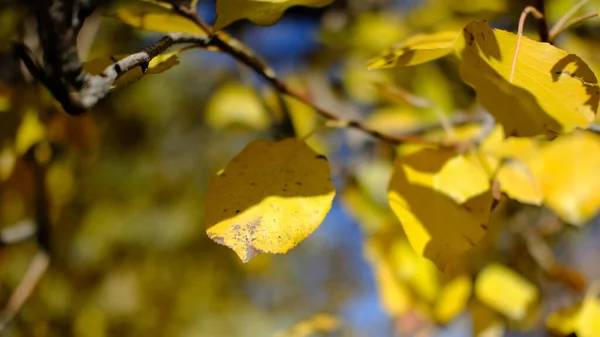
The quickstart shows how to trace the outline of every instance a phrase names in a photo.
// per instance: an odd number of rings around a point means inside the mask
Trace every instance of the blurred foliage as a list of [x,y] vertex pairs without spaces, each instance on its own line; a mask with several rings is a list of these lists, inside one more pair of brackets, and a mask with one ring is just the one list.
[[[477,246],[454,247],[459,258],[442,257],[446,265],[443,271],[419,252],[388,205],[387,186],[393,176],[393,158],[397,153],[406,164],[426,152],[445,159],[445,151],[411,144],[396,148],[367,137],[359,131],[333,128],[309,106],[279,94],[227,55],[199,50],[173,50],[153,63],[152,76],[141,76],[138,68],[127,74],[136,83],[120,86],[90,113],[77,117],[68,116],[39,83],[35,83],[10,53],[12,38],[36,44],[35,23],[18,1],[0,7],[0,227],[5,231],[19,223],[39,221],[40,203],[47,209],[50,223],[51,265],[29,299],[1,334],[9,336],[480,336],[599,335],[600,225],[597,219],[600,145],[597,134],[576,133],[551,142],[539,138],[505,139],[501,128],[497,127],[481,142],[480,151],[459,156],[447,170],[418,177],[429,184],[434,178],[455,199],[466,200],[480,193],[483,178],[474,173],[467,179],[453,180],[452,172],[481,168],[499,178],[503,195],[484,231],[476,232]],[[294,88],[346,118],[360,119],[376,130],[397,135],[447,120],[463,126],[427,128],[423,133],[432,139],[468,139],[481,133],[479,116],[482,110],[473,89],[461,80],[459,59],[447,55],[447,33],[431,58],[431,45],[413,37],[444,32],[459,32],[469,21],[487,19],[493,27],[515,32],[521,10],[534,1],[502,0],[346,0],[321,8],[290,8],[276,26],[259,28],[249,21],[235,21],[226,30],[269,60],[284,81]],[[327,219],[313,234],[286,255],[261,254],[245,264],[230,250],[207,239],[205,202],[211,178],[252,140],[280,138],[272,120],[289,113],[297,134],[316,152],[327,156],[337,193]],[[132,1],[89,17],[80,34],[79,51],[87,66],[99,71],[117,55],[130,55],[158,39],[158,32],[185,31],[200,33],[197,27],[171,13],[169,2]],[[0,303],[7,303],[39,248],[34,239],[0,248]],[[590,19],[560,35],[555,46],[581,57],[595,74],[600,70],[599,21]],[[384,51],[401,61],[404,46],[418,50],[431,63],[373,71],[366,70],[370,62]],[[441,244],[453,236],[470,235],[424,201],[420,211],[436,217]],[[553,25],[577,1],[547,0],[547,21]],[[199,1],[196,8],[207,21],[215,22],[215,1]],[[537,40],[535,19],[526,23],[525,36]],[[578,13],[597,12],[600,2],[590,0]],[[461,213],[465,225],[474,214]],[[293,39],[308,33],[308,42]]]

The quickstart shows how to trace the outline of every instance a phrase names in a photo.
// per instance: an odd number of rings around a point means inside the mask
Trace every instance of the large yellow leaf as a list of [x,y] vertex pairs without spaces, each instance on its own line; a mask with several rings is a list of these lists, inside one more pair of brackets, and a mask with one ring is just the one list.
[[494,263],[489,265],[480,272],[475,283],[475,293],[477,297],[481,302],[514,320],[521,320],[525,319],[530,307],[536,300],[538,296],[538,291],[535,286],[518,274],[510,269],[502,265]]
[[285,253],[307,237],[321,224],[331,206],[335,193],[330,177],[328,161],[324,156],[317,154],[303,142],[295,139],[287,139],[279,142],[273,142],[258,140],[251,143],[230,162],[224,170],[215,176],[211,182],[206,200],[206,210],[207,234],[213,240],[234,250],[245,263],[259,253]]
[[379,56],[371,60],[369,64],[369,69],[387,68],[416,65],[434,60],[450,54],[454,49],[454,42],[459,34],[455,31],[444,31],[439,33],[429,34],[423,34],[414,36],[408,39],[395,48],[384,52]]
[[581,225],[587,222],[598,213],[600,206],[600,163],[600,137],[589,132],[579,132],[558,138],[542,149],[540,153],[532,159],[532,168],[535,175],[540,181],[545,204],[566,221],[572,224]]
[[214,26],[214,30],[220,30],[234,22],[241,19],[247,19],[259,25],[271,25],[277,22],[287,9],[294,6],[322,7],[330,4],[334,0],[217,0],[216,11],[218,16]]
[[178,14],[167,5],[162,5],[148,1],[140,0],[120,0],[113,4],[107,15],[115,18],[127,24],[139,29],[163,33],[179,32],[197,34],[206,34],[199,27],[190,20],[183,17]]
[[566,52],[547,43],[542,43],[522,37],[513,80],[511,84],[511,71],[517,40],[517,35],[504,31],[490,28],[486,22],[475,21],[465,26],[461,35],[456,41],[455,47],[457,55],[462,59],[461,72],[462,78],[474,88],[481,103],[504,127],[506,136],[531,136],[541,134],[551,138],[561,133],[566,133],[578,128],[586,128],[594,118],[597,110],[600,96],[596,77],[587,65],[577,56]]
[[546,319],[546,324],[549,329],[564,336],[570,335],[574,333],[579,337],[593,337],[600,336],[600,297],[600,282],[597,282],[592,285],[585,298],[581,304],[553,313]]
[[451,261],[474,246],[485,234],[491,210],[492,197],[486,172],[465,157],[448,150],[423,149],[413,154],[400,157],[395,161],[395,169],[389,187],[388,195],[390,206],[400,221],[414,250],[420,255],[429,258],[442,269]]

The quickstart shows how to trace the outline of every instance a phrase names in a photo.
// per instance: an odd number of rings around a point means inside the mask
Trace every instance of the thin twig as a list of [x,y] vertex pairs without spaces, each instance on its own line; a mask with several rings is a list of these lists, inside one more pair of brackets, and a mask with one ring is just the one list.
[[556,31],[554,36],[551,37],[555,39],[561,34],[565,31],[590,19],[598,17],[598,11],[594,11],[582,15],[575,18]]
[[529,13],[531,13],[538,19],[543,18],[543,14],[538,11],[535,7],[531,6],[527,6],[521,14],[519,22],[518,31],[518,35],[517,42],[515,50],[510,74],[509,83],[512,84],[513,82],[516,65],[520,48],[521,41],[523,33],[524,23],[526,18]]
[[39,251],[34,257],[21,281],[10,297],[5,308],[0,315],[0,332],[4,331],[8,324],[19,311],[30,296],[38,283],[48,268],[50,260],[48,255],[43,251]]
[[551,29],[549,33],[549,43],[553,43],[557,35],[557,32],[561,30],[568,21],[589,1],[587,0],[582,0],[577,3],[559,19],[556,23]]
[[211,28],[195,13],[185,12],[184,16],[193,22],[199,27],[209,33],[211,45],[217,47],[222,51],[228,54],[249,67],[268,81],[280,92],[294,98],[311,107],[320,115],[324,118],[333,122],[338,126],[357,129],[362,131],[382,141],[397,145],[405,143],[417,143],[437,145],[447,147],[454,147],[459,145],[457,143],[446,141],[441,142],[418,136],[398,136],[380,133],[379,131],[370,128],[359,121],[346,119],[333,112],[318,106],[307,96],[291,88],[278,78],[274,70],[239,41],[222,31],[213,33]]

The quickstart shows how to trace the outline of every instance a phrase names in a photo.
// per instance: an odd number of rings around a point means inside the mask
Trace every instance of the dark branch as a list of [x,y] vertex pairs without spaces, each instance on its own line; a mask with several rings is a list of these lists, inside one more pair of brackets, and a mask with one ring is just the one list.
[[546,17],[545,6],[544,0],[535,0],[534,5],[534,6],[542,15],[542,17],[538,19],[537,24],[538,22],[538,33],[541,42],[548,42],[549,40],[549,28]]
[[187,43],[205,47],[210,44],[210,39],[202,35],[179,33],[171,33],[139,52],[122,59],[109,66],[99,75],[90,75],[82,69],[80,71],[81,83],[78,89],[69,90],[67,77],[59,78],[53,77],[46,72],[44,68],[35,61],[26,46],[22,44],[15,44],[14,49],[17,54],[23,61],[25,65],[33,76],[41,81],[61,104],[67,113],[76,115],[84,112],[91,108],[108,95],[111,87],[119,76],[136,67],[145,67],[154,58],[173,45]]

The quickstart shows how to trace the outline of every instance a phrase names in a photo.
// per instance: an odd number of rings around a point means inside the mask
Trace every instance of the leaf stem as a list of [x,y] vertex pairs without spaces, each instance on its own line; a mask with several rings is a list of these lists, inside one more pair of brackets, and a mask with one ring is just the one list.
[[529,13],[533,14],[537,19],[543,18],[543,14],[536,8],[532,6],[527,6],[522,12],[519,20],[518,31],[518,36],[512,64],[509,82],[511,85],[513,82],[516,65],[517,60],[521,42],[525,20]]
[[590,12],[577,17],[572,20],[563,26],[556,30],[556,32],[551,36],[551,40],[553,41],[561,34],[565,31],[573,27],[582,23],[587,20],[598,17],[599,12],[595,11],[594,12]]

